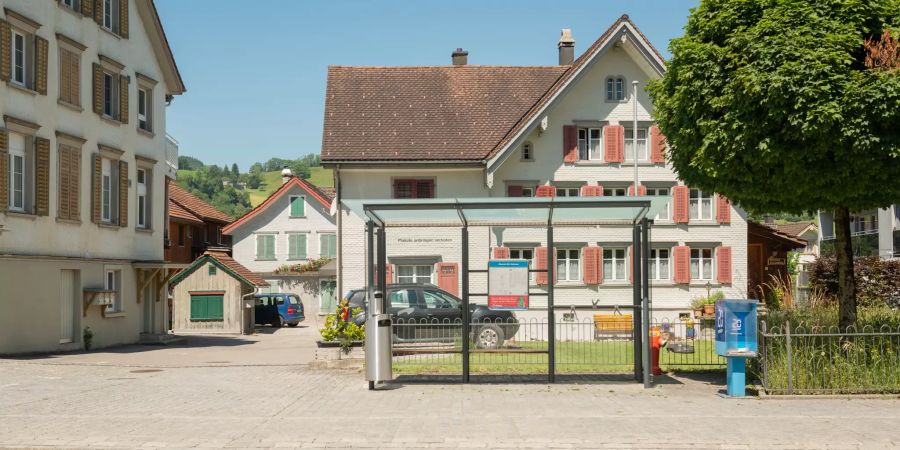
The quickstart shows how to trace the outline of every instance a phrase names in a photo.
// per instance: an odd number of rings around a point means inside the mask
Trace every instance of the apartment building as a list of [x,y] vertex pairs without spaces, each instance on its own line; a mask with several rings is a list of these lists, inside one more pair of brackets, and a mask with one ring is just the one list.
[[[852,246],[855,256],[877,256],[884,259],[896,258],[900,257],[900,204],[895,204],[890,207],[881,209],[872,209],[851,213],[850,221]],[[834,230],[834,218],[831,212],[819,211],[819,248],[822,255],[833,255],[836,242]]]
[[0,178],[0,354],[82,349],[84,330],[90,328],[94,348],[136,342],[143,336],[158,335],[166,331],[165,288],[176,267],[164,264],[167,180],[175,176],[178,148],[166,137],[166,104],[186,91],[152,0],[0,0]]

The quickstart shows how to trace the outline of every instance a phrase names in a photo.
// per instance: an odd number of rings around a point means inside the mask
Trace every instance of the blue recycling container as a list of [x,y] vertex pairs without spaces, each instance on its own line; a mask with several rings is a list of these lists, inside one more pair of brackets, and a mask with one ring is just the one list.
[[716,353],[727,358],[727,397],[744,397],[746,393],[746,359],[756,357],[758,349],[757,336],[757,314],[758,302],[754,300],[727,299],[716,302]]

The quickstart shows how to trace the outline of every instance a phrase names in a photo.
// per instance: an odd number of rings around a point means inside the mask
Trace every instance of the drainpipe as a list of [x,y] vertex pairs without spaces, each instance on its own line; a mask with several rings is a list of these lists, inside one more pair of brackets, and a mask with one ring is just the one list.
[[340,165],[336,164],[334,172],[335,195],[337,206],[336,210],[337,212],[336,222],[337,232],[337,247],[336,258],[337,262],[336,267],[337,271],[336,276],[336,290],[335,294],[339,301],[343,293],[343,281],[342,252],[343,246],[342,221],[341,194],[340,171]]

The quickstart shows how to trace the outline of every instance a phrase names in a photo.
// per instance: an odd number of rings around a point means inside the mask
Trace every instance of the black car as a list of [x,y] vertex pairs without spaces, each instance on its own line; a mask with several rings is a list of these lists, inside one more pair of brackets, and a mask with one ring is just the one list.
[[[462,300],[432,284],[392,284],[387,287],[388,312],[393,320],[395,338],[399,341],[451,341],[459,337],[462,321]],[[501,347],[504,341],[513,337],[518,332],[519,324],[513,312],[501,310],[491,310],[486,306],[470,304],[471,338],[478,348],[494,349]],[[362,289],[348,291],[345,298],[349,299],[351,308],[360,308],[364,311],[353,317],[354,323],[361,325],[366,322],[367,312],[366,290]]]

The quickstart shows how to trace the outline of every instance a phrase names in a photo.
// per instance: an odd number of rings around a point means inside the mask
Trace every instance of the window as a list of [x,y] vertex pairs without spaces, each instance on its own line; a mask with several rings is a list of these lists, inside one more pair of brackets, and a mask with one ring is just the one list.
[[712,220],[713,216],[712,207],[713,209],[713,201],[711,195],[698,189],[690,189],[689,194],[689,200],[690,220]]
[[634,129],[625,129],[625,160],[634,161],[635,147],[637,150],[638,161],[648,161],[647,129],[638,128],[637,139],[635,143],[634,133]]
[[[307,250],[307,233],[288,233],[288,259],[294,260],[308,259]],[[274,235],[267,235],[270,236],[274,239]]]
[[113,181],[112,172],[112,160],[106,158],[102,158],[101,163],[101,221],[107,223],[112,223],[113,219],[112,202],[113,189],[112,188]]
[[606,81],[606,101],[621,101],[625,100],[625,82],[624,77],[609,77]]
[[578,128],[578,138],[579,160],[602,160],[602,141],[601,139],[602,133],[600,128]]
[[336,258],[336,234],[332,233],[323,233],[319,235],[319,257]]
[[150,222],[149,218],[150,210],[148,198],[149,170],[140,168],[137,171],[137,228],[150,229]]
[[118,32],[119,1],[120,0],[103,0],[103,19],[102,24],[104,28],[111,31]]
[[534,188],[530,186],[514,185],[507,185],[507,193],[508,197],[534,197]]
[[432,279],[433,265],[397,265],[397,283],[431,283]]
[[531,142],[525,142],[522,146],[521,155],[521,159],[524,161],[534,161],[533,146]]
[[80,54],[67,48],[59,46],[59,69],[60,73],[59,86],[59,100],[70,105],[77,106],[81,106],[80,95]]
[[25,35],[13,29],[11,40],[12,47],[11,70],[11,81],[14,83],[27,88],[28,81],[27,66],[28,68],[27,55],[27,43]]
[[397,290],[390,293],[389,297],[390,307],[405,308],[417,306],[416,296],[414,291],[404,289],[402,290]]
[[413,180],[406,179],[402,180],[394,180],[394,198],[399,199],[430,198],[434,198],[435,194],[434,184],[434,180]]
[[320,280],[320,293],[319,297],[320,305],[320,311],[334,311],[337,305],[336,286],[336,280]]
[[704,248],[700,249],[691,249],[690,270],[691,268],[691,279],[696,280],[711,280],[713,272],[713,261],[712,263],[713,250],[709,248]]
[[149,132],[152,132],[151,120],[152,104],[152,98],[151,91],[146,88],[139,88],[137,92],[138,96],[138,125],[139,129]]
[[649,275],[651,280],[670,280],[670,270],[669,249],[650,249],[650,262],[649,260],[650,271]]
[[557,187],[556,192],[556,197],[578,197],[580,189],[579,187]]
[[27,168],[26,136],[16,133],[8,132],[9,176],[9,202],[8,206],[11,211],[28,212],[26,192],[26,188],[31,182]]
[[190,320],[222,321],[224,316],[224,293],[191,293],[190,306]]
[[109,291],[114,291],[113,297],[113,301],[105,306],[105,312],[108,313],[122,312],[121,291],[121,270],[113,270],[107,269],[105,272],[105,289]]
[[580,250],[574,249],[561,249],[557,251],[557,280],[562,281],[576,281],[580,280]]
[[604,281],[622,281],[626,280],[627,274],[626,249],[603,249],[603,261]]
[[422,290],[423,300],[427,309],[455,309],[459,308],[460,304],[458,300],[440,291]]
[[305,217],[305,196],[295,196],[293,195],[289,197],[290,205],[290,217]]
[[603,193],[604,196],[625,196],[626,194],[626,188],[604,188]]
[[103,114],[111,118],[116,118],[116,107],[118,103],[116,76],[113,74],[107,72],[103,72],[102,76],[103,90]]
[[[647,188],[647,195],[651,196],[670,197],[670,188]],[[656,217],[655,220],[670,220],[670,207],[671,201],[666,204],[666,206],[660,212]]]
[[80,11],[80,0],[61,0],[61,4],[76,11]]
[[[527,260],[529,263],[529,268],[533,267],[534,253],[534,248],[510,248],[510,259],[518,259]],[[534,273],[529,273],[529,281],[534,282]]]
[[275,242],[276,234],[256,234],[256,260],[275,260]]
[[217,269],[215,265],[213,264],[209,264],[208,267],[208,275],[213,276],[217,274]]

